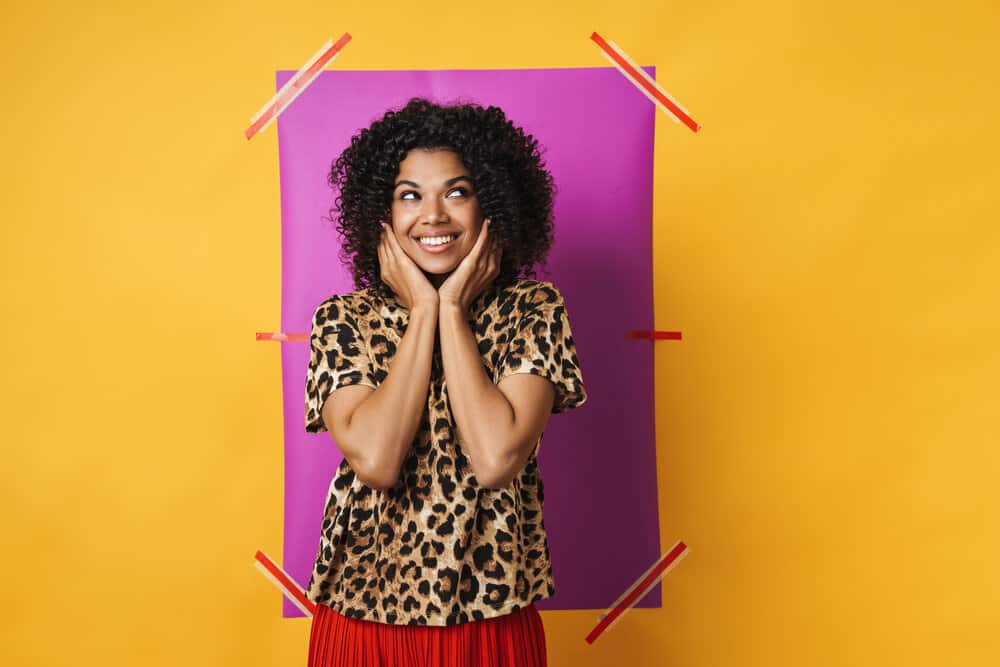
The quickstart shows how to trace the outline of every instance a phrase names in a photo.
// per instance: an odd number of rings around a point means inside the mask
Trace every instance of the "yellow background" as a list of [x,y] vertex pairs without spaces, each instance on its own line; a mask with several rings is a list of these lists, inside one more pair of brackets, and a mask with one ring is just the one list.
[[997,224],[997,3],[759,1],[742,3],[527,2],[149,3],[23,3],[3,9],[0,36],[5,71],[2,140],[4,310],[3,585],[0,662],[5,665],[305,665],[309,621],[281,619],[277,592],[251,564],[257,548],[281,558],[283,473],[279,345],[254,341],[253,332],[279,328],[280,249],[279,184],[275,127],[247,143],[242,131],[274,90],[274,71],[299,68],[329,37],[354,36],[332,67],[348,69],[505,68],[608,66],[589,36],[595,29],[644,65],[656,65],[660,81],[705,127],[697,135],[658,113],[655,176],[656,327],[683,330],[684,340],[657,342],[657,445],[662,547],[685,540],[692,552],[663,581],[663,609],[634,610],[592,646],[582,640],[597,621],[597,611],[544,612],[551,665],[779,666],[1000,665],[1000,541],[997,522],[1000,235]]

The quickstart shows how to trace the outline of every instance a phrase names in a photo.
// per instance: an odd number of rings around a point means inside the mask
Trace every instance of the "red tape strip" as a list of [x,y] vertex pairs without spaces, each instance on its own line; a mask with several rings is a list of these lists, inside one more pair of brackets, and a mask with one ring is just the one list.
[[684,542],[679,541],[638,583],[631,592],[624,596],[587,636],[586,641],[591,644],[626,611],[636,603],[680,556],[686,552],[687,548]]
[[626,338],[635,339],[652,339],[657,340],[661,339],[682,340],[682,332],[678,331],[644,330],[633,330],[626,333]]
[[264,128],[286,108],[306,87],[312,83],[321,71],[340,51],[351,39],[350,34],[345,32],[335,43],[320,55],[307,68],[296,73],[271,101],[264,108],[245,132],[245,136],[249,140]]
[[307,598],[303,589],[262,551],[258,550],[255,555],[255,565],[281,589],[283,593],[305,613],[315,615],[316,604]]
[[[682,340],[682,332],[678,331],[648,330],[633,330],[626,332],[625,337],[631,339],[676,340]],[[306,333],[259,332],[255,332],[255,339],[259,341],[298,342],[308,342],[310,334]]]

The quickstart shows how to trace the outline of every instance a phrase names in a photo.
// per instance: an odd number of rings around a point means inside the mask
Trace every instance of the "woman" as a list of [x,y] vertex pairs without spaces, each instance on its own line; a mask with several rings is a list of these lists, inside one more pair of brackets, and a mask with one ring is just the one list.
[[311,626],[309,665],[443,665],[538,666],[546,664],[544,629],[534,602],[555,594],[542,511],[543,489],[535,456],[549,415],[582,405],[587,399],[563,297],[551,282],[519,277],[547,256],[552,240],[552,178],[542,164],[537,141],[507,120],[500,108],[467,104],[443,106],[416,97],[359,132],[331,167],[330,184],[339,189],[334,208],[358,290],[329,297],[314,311],[305,395],[307,432],[329,431],[344,457],[330,486],[317,556],[306,594],[318,605]]

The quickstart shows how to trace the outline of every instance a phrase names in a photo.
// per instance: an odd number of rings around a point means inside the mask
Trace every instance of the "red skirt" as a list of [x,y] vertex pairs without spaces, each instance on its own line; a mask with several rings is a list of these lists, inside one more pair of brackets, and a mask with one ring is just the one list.
[[450,626],[419,626],[399,625],[349,618],[320,602],[312,619],[307,667],[545,667],[547,663],[544,630],[540,614],[533,604],[506,615]]

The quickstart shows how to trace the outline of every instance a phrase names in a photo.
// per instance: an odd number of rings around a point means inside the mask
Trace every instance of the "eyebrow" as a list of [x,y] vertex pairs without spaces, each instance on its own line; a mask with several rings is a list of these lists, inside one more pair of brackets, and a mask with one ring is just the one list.
[[[445,181],[443,186],[448,187],[461,180],[467,180],[471,186],[472,182],[468,176],[460,175]],[[407,180],[400,180],[395,184],[394,189],[395,189],[402,185],[407,184],[417,188],[421,187],[418,183]]]

